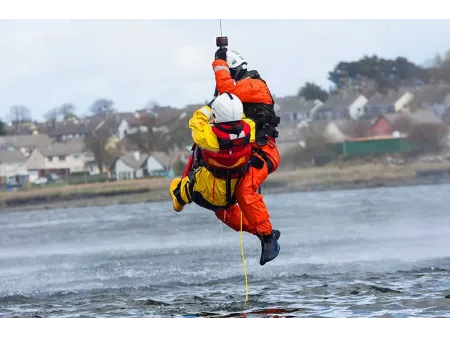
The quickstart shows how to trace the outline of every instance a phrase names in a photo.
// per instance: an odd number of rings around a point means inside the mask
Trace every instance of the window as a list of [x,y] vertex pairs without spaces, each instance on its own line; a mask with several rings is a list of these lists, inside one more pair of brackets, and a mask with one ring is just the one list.
[[52,162],[53,159],[52,156],[48,156],[50,157],[47,157],[47,160],[50,162]]
[[64,156],[58,156],[59,161],[65,161],[66,157]]

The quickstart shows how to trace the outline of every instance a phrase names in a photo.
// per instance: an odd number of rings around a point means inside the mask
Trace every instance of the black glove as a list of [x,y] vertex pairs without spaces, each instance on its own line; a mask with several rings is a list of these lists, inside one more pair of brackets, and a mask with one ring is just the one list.
[[215,55],[215,59],[220,59],[226,61],[227,61],[226,55],[227,51],[227,48],[223,47],[225,48],[220,48],[216,51]]

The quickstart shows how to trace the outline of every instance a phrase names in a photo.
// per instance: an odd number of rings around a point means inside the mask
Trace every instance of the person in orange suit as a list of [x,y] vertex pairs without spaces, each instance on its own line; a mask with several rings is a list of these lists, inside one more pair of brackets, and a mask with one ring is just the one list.
[[[234,94],[224,93],[215,98],[211,103],[195,111],[189,122],[195,147],[193,156],[195,160],[191,163],[181,178],[173,178],[170,189],[174,211],[181,212],[184,206],[193,202],[200,206],[215,212],[216,216],[220,217],[232,210],[238,211],[240,204],[242,208],[242,216],[240,211],[235,223],[226,223],[236,231],[240,231],[242,223],[242,230],[258,236],[263,244],[260,260],[261,266],[272,260],[278,255],[280,248],[278,241],[281,232],[277,230],[272,231],[271,225],[266,222],[247,222],[254,217],[264,217],[264,215],[252,215],[253,210],[245,208],[249,201],[237,187],[246,187],[252,180],[254,164],[260,165],[259,159],[254,156],[252,144],[256,139],[256,125],[254,121],[244,116],[242,103]],[[247,184],[240,185],[241,181]]]
[[[245,217],[244,222],[247,228],[261,237],[261,246],[270,246],[279,236],[279,231],[274,232],[267,207],[260,192],[260,187],[267,177],[278,168],[280,161],[280,156],[276,140],[278,133],[276,128],[281,120],[276,114],[274,108],[274,101],[268,86],[256,70],[247,70],[247,62],[240,54],[233,50],[229,51],[222,47],[217,50],[212,65],[215,77],[217,95],[227,91],[235,95],[242,101],[245,115],[256,123],[256,137],[252,145],[253,150],[252,165],[248,172],[238,184],[236,191],[238,204],[233,205],[225,211],[217,211],[216,216],[229,227],[236,229],[241,221],[241,210]],[[261,256],[260,264],[264,265],[264,257]]]

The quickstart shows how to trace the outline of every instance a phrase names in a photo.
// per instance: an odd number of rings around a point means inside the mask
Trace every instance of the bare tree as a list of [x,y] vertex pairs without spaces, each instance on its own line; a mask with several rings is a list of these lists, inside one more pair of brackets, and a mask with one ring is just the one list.
[[53,108],[47,112],[44,116],[47,121],[57,120],[57,119],[59,115],[59,109],[57,108]]
[[108,99],[101,98],[96,100],[90,105],[89,110],[92,114],[96,115],[97,114],[104,114],[104,113],[113,111],[114,107],[114,103],[112,100]]
[[59,118],[64,119],[68,119],[72,117],[77,117],[74,113],[75,109],[75,105],[71,103],[65,103],[61,105],[61,106],[53,108],[46,113],[45,116],[46,120],[51,121],[56,120]]
[[59,113],[62,118],[66,120],[66,119],[73,118],[77,118],[75,114],[75,112],[76,108],[74,104],[70,103],[65,103],[59,107]]
[[92,152],[94,156],[97,165],[102,173],[105,166],[109,166],[110,165],[115,155],[107,151],[106,145],[112,134],[102,121],[93,132],[88,134],[85,138],[84,141],[86,148]]
[[26,106],[22,105],[15,105],[10,108],[10,112],[9,117],[16,129],[16,135],[18,132],[20,123],[22,123],[30,119],[31,115],[30,111]]
[[156,123],[153,119],[149,119],[140,127],[145,127],[146,131],[139,130],[137,133],[129,135],[129,139],[133,145],[134,145],[141,151],[146,153],[150,153],[158,149],[159,139],[159,133],[154,131],[154,127],[158,125]]
[[4,135],[6,134],[5,127],[4,123],[0,120],[0,136]]

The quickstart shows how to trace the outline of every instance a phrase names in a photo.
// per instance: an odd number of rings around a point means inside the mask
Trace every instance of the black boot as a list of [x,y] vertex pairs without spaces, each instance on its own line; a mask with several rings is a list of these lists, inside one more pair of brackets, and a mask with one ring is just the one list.
[[263,235],[258,236],[261,241],[261,250],[262,250],[260,258],[260,265],[263,265],[270,261],[274,260],[278,255],[280,250],[280,246],[278,240],[281,234],[279,230],[273,230],[270,235]]

